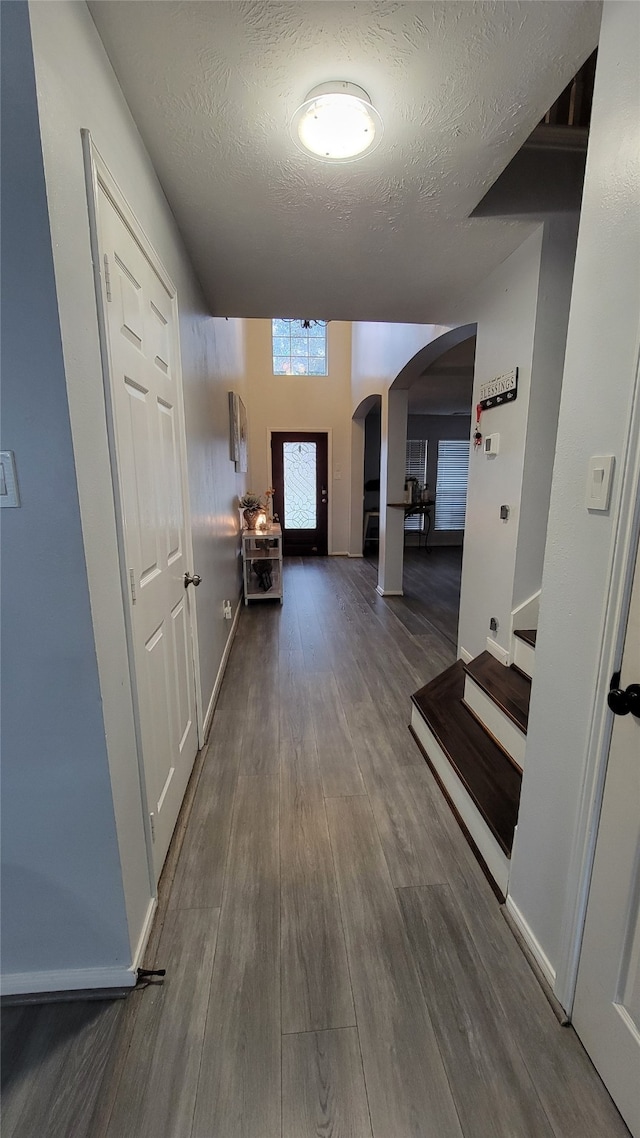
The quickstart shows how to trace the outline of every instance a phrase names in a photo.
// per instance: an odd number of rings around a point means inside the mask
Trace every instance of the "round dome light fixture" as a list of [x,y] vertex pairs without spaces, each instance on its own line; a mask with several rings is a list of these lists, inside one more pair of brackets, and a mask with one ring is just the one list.
[[335,81],[319,85],[312,89],[294,115],[291,124],[291,132],[294,140],[301,149],[326,162],[339,163],[352,161],[375,149],[382,138],[383,126],[381,117],[372,104],[367,92],[355,84],[345,81]]

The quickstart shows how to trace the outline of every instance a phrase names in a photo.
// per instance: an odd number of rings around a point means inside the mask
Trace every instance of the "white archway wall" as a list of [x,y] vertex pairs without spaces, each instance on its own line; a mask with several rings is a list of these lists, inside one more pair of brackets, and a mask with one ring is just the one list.
[[[500,434],[500,454],[492,459],[477,451],[471,453],[459,630],[459,653],[475,657],[486,648],[488,638],[497,654],[509,652],[512,610],[523,598],[520,590],[540,588],[551,472],[574,253],[575,217],[569,216],[532,227],[523,225],[524,242],[504,263],[459,302],[448,325],[353,325],[352,399],[363,398],[371,389],[386,391],[410,384],[415,354],[422,368],[451,344],[472,335],[477,324],[473,409],[478,401],[480,384],[518,366],[519,392],[516,402],[484,414],[482,432]],[[516,554],[526,525],[527,556]],[[500,505],[509,505],[511,515],[506,523],[500,519]],[[489,622],[494,616],[499,624],[497,634],[490,633]],[[523,470],[528,457],[531,473],[525,486]],[[397,551],[391,562],[385,553],[387,565],[398,561]],[[530,405],[533,374],[535,399]]]
[[380,515],[378,581],[377,590],[383,595],[403,595],[404,511],[393,507],[390,503],[402,502],[405,480],[405,452],[406,448],[408,395],[406,390],[392,388],[383,394],[381,412],[380,499]]

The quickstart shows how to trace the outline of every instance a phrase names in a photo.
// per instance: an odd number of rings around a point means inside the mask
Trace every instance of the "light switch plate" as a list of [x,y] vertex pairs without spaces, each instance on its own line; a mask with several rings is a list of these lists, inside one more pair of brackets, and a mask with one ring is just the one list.
[[615,458],[612,454],[604,456],[592,456],[589,460],[586,493],[586,507],[589,512],[606,512],[609,507],[613,475],[615,464]]
[[2,451],[0,454],[0,506],[5,507],[20,507],[20,502],[18,488],[14,453],[11,451]]

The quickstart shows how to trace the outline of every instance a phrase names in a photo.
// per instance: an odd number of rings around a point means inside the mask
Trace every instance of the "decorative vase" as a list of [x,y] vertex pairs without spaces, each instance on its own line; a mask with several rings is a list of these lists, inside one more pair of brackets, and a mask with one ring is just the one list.
[[243,510],[243,516],[248,530],[256,530],[257,522],[259,515],[264,511],[259,507],[248,507]]

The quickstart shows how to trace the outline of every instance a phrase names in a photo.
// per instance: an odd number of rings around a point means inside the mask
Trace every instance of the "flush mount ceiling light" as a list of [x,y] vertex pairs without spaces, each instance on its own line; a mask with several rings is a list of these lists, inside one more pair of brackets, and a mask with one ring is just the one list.
[[383,131],[382,119],[373,106],[367,92],[355,84],[344,81],[336,81],[322,84],[312,89],[304,102],[294,114],[291,125],[292,138],[300,148],[322,160],[335,163],[351,161],[371,152],[380,142]]

